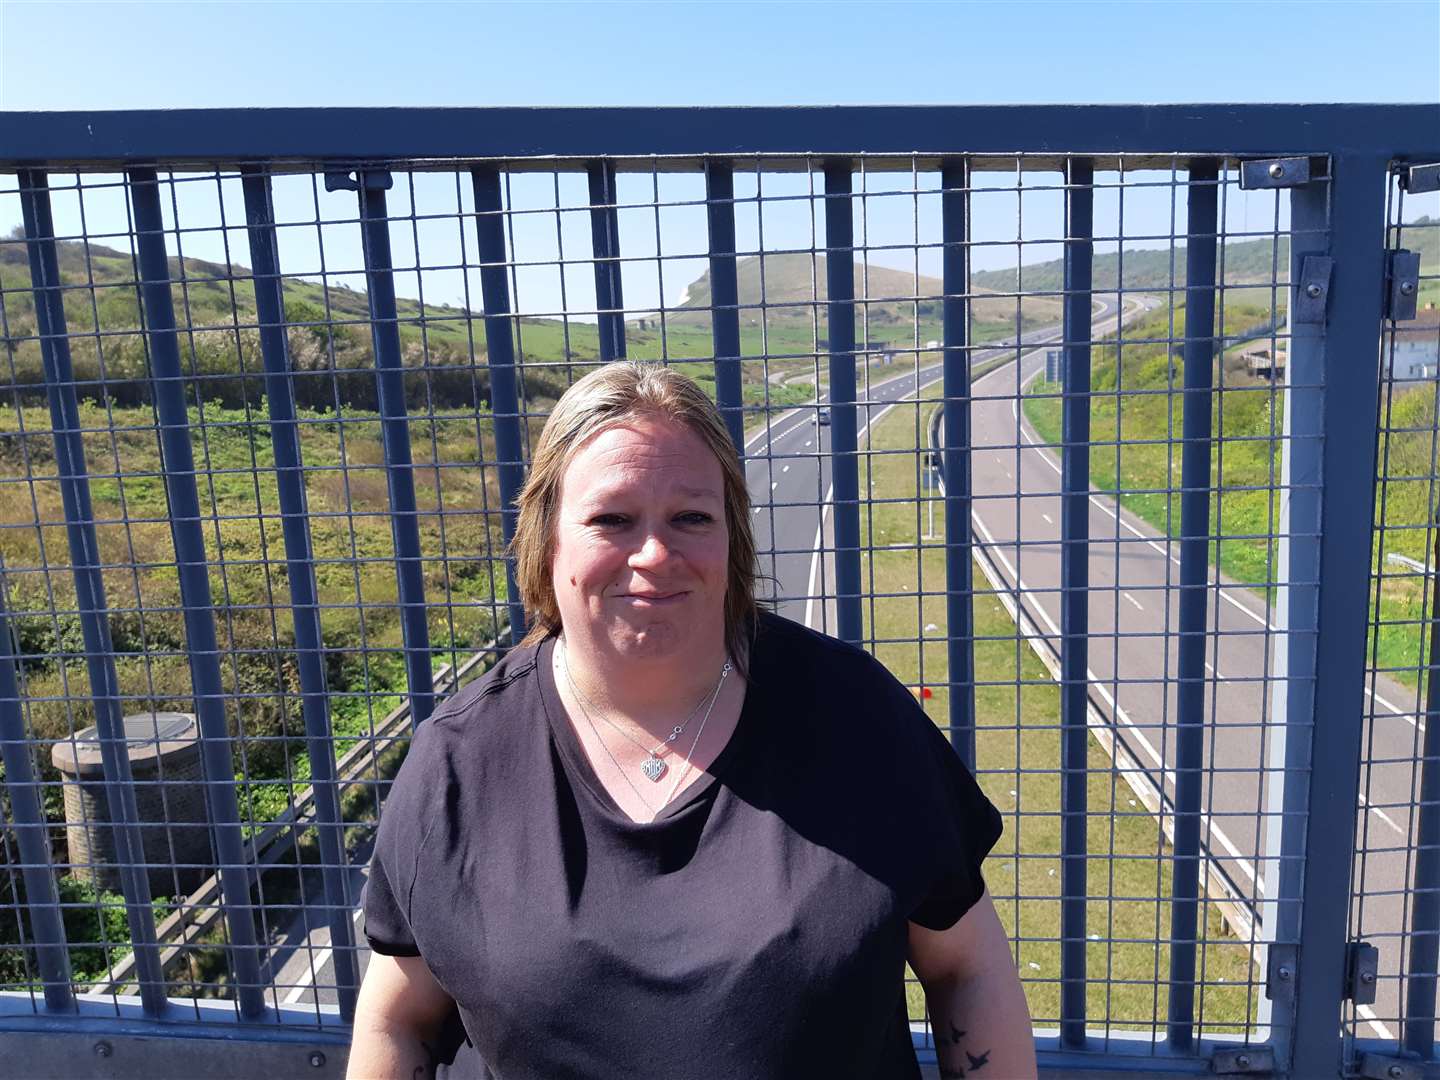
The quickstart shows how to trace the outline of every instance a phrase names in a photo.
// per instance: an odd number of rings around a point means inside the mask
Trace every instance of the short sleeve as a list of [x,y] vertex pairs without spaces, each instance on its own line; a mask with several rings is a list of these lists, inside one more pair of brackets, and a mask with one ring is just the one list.
[[937,932],[952,927],[982,896],[986,887],[981,872],[983,861],[1003,833],[1003,819],[945,737],[927,718],[926,758],[934,764],[928,772],[932,778],[935,814],[930,832],[931,884],[909,916],[912,921]]
[[417,957],[420,953],[411,925],[411,900],[426,823],[432,818],[426,811],[428,788],[424,759],[431,741],[422,736],[431,720],[421,725],[383,806],[366,882],[362,894],[364,932],[372,950],[385,955]]

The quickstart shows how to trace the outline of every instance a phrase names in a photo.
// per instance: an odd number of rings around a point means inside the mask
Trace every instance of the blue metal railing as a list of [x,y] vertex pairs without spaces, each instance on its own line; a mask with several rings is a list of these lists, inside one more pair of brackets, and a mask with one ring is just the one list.
[[[1036,1038],[1047,1069],[1268,1072],[1304,1078],[1374,1068],[1440,1076],[1433,1040],[1435,985],[1430,736],[1415,750],[1422,828],[1403,842],[1430,869],[1400,883],[1412,906],[1393,934],[1410,946],[1408,975],[1385,1001],[1404,1038],[1358,1036],[1351,908],[1372,886],[1352,879],[1366,699],[1378,685],[1364,658],[1373,571],[1380,332],[1387,319],[1386,194],[1409,165],[1440,160],[1440,106],[941,109],[262,110],[208,113],[0,114],[0,171],[13,175],[29,279],[0,276],[0,311],[34,331],[4,330],[11,410],[0,436],[30,447],[24,421],[34,385],[18,373],[35,346],[68,557],[28,563],[0,547],[0,706],[13,919],[28,936],[8,947],[36,969],[0,997],[0,1030],[19,1037],[214,1037],[277,1047],[309,1046],[334,1068],[361,974],[353,914],[363,856],[335,745],[353,737],[332,614],[395,616],[383,646],[361,645],[367,680],[383,651],[403,672],[385,691],[422,724],[437,703],[436,657],[473,648],[453,618],[479,606],[516,641],[525,627],[508,548],[528,443],[561,368],[651,353],[708,379],[737,446],[749,446],[758,523],[774,556],[808,555],[820,592],[777,571],[777,602],[819,598],[824,626],[879,653],[894,643],[876,613],[880,515],[922,496],[877,489],[871,473],[925,445],[889,446],[882,412],[940,385],[944,587],[931,608],[916,569],[914,631],[899,638],[924,660],[931,611],[944,616],[943,718],[957,752],[985,779],[996,727],[1023,743],[1021,638],[1047,641],[1059,686],[1054,761],[1056,850],[1015,848],[1014,900],[1054,905],[1055,1001]],[[1224,434],[1226,247],[1259,234],[1284,267],[1258,284],[1287,298],[1285,385],[1246,386],[1283,412],[1281,479],[1269,481],[1285,516],[1257,537],[1278,564],[1256,587],[1265,652],[1259,749],[1237,767],[1218,748],[1222,627],[1224,480],[1212,462]],[[224,913],[223,978],[194,978],[235,1005],[230,1014],[193,1002],[187,1025],[157,935],[136,791],[165,782],[133,776],[122,719],[126,707],[178,697],[194,703],[212,850]],[[60,817],[29,751],[47,747],[31,717],[55,704],[93,716],[139,1001],[89,995],[72,966],[58,872],[77,868],[47,839]],[[136,480],[113,413],[98,428],[90,405],[113,409],[103,355],[130,332],[101,324],[94,266],[104,230],[56,231],[51,201],[97,199],[92,187],[118,190],[125,204],[145,373],[179,602],[141,594],[133,531],[153,525],[120,501],[129,556],[118,556],[94,486]],[[249,467],[194,460],[209,391],[250,371],[207,377],[195,357],[190,265],[167,242],[214,225],[186,226],[190,180],[239,187],[251,266],[219,275],[254,288],[254,317],[230,315],[237,356],[254,330],[264,404],[229,424],[266,443]],[[299,224],[356,234],[356,261],[330,273],[364,276],[373,413],[340,399],[345,320],[325,318],[335,409],[315,415],[300,407],[290,300],[317,278],[298,257],[275,191],[293,173],[357,197],[338,222],[315,207]],[[239,676],[241,655],[275,654],[277,680],[291,652],[303,746],[314,803],[297,835],[296,896],[283,904],[254,889],[253,816],[236,794],[257,778],[235,773],[248,710],[270,693]],[[1138,293],[1184,309],[1184,327],[1159,343],[1182,354],[1179,418],[1179,484],[1126,491],[1119,455],[1145,443],[1121,432],[1125,331],[1149,312]],[[1122,518],[1149,493],[1179,506],[1177,526],[1128,538],[1164,556],[1163,674],[1121,673],[1120,655],[1148,636],[1116,616],[1107,641],[1095,597],[1145,606],[1097,567],[1096,508],[1114,518],[1118,567]],[[253,480],[261,548],[268,514],[278,523],[284,575],[268,647],[218,633],[212,574],[237,559],[214,482],[229,471]],[[1131,173],[1185,209],[1184,231],[1161,236],[1185,277],[1138,287],[1097,285],[1102,258],[1128,242],[1122,209],[1114,235],[1096,223]],[[973,286],[996,235],[976,206],[1008,174],[1016,197],[1056,198],[1059,235],[1018,231],[1014,245],[1060,250],[1059,287],[1025,290],[1020,253],[1012,293]],[[1212,883],[1241,862],[1274,870],[1241,899],[1264,934],[1243,944],[1250,998],[1230,1032],[1206,1012]],[[1108,783],[1156,793],[1155,895],[1117,893],[1114,795],[1108,853],[1095,854],[1097,745],[1112,747]],[[139,613],[180,610],[188,686],[136,693],[112,636],[116,571],[130,571]],[[1057,533],[1027,540],[1025,468],[1038,461],[1027,370],[1035,345],[1059,337]],[[1155,905],[1154,1013],[1115,1019],[1107,996],[1127,978],[1096,974],[1095,943],[1126,944],[1104,920],[1131,899]],[[897,193],[917,207],[903,258],[935,258],[939,290],[870,295],[866,272],[888,249],[854,227]],[[1014,725],[996,725],[972,559],[996,578],[1015,615]],[[290,905],[321,909],[302,946],[335,1002],[283,1002],[271,918]],[[1303,183],[1269,171],[1289,221],[1230,236],[1225,200],[1244,164],[1307,161]],[[705,304],[672,304],[659,343],[626,315],[648,307],[640,266],[696,259],[709,270]],[[346,561],[324,554],[317,536],[338,517],[355,541],[361,468],[383,471],[388,543]],[[586,268],[594,301],[563,304],[564,349],[540,355],[519,333],[550,334],[530,271]],[[27,646],[7,584],[69,568],[75,602],[48,601],[53,644]],[[441,309],[396,290],[405,275],[464,273],[478,271],[483,312]],[[1009,404],[1015,487],[998,494],[980,473],[985,402]],[[521,251],[528,215],[552,216],[562,239],[572,210],[589,226],[586,259]],[[790,202],[824,218],[822,242],[767,245],[751,221]],[[417,234],[433,220],[460,226],[460,255],[397,260],[390,244],[397,219]],[[483,352],[414,355],[406,327],[483,324]],[[51,480],[24,448],[10,492],[28,491],[34,520],[0,519],[0,542],[48,530],[38,491]],[[748,266],[800,254],[812,272],[809,295],[753,293]],[[392,206],[393,175],[455,174],[454,207]],[[485,384],[486,409],[463,409],[434,396],[446,364]],[[703,242],[667,250],[661,210],[702,209]],[[1230,772],[1253,777],[1266,811],[1216,810]],[[88,685],[36,695],[34,669],[84,663]],[[509,184],[535,170],[554,177],[555,205],[528,208]],[[628,212],[655,215],[655,253],[622,251]],[[479,468],[479,509],[439,498],[441,480]],[[1014,302],[1012,332],[998,335],[977,313],[993,294]],[[452,553],[444,521],[474,523],[484,555]],[[1054,859],[1054,893],[1019,881],[1024,858]],[[468,599],[455,582],[472,562],[490,565],[486,599]],[[1054,585],[1027,585],[1021,576],[1047,544],[1056,554]],[[761,187],[798,171],[822,192],[766,195]],[[1161,684],[1153,713],[1132,724],[1119,691],[1139,697]],[[343,443],[345,427],[378,432],[375,461]],[[470,423],[475,451],[445,460],[438,445]],[[1013,506],[1015,536],[994,538],[987,506]],[[344,511],[325,509],[326,470],[345,474]],[[1227,814],[1255,827],[1250,848],[1227,848]],[[99,378],[76,377],[75,342],[101,355]],[[1027,306],[1058,299],[1058,329],[1037,329]],[[78,328],[65,297],[88,290],[96,316]],[[393,571],[393,593],[360,581],[367,560]],[[1113,445],[1094,436],[1108,394],[1117,403]],[[1113,503],[1099,499],[1096,471],[1114,450]],[[887,349],[914,357],[908,374],[870,366]],[[660,175],[681,177],[704,191],[661,198]],[[353,600],[333,600],[333,570],[354,571]],[[991,394],[990,372],[1014,362],[1012,392]],[[584,182],[585,200],[562,206],[560,176]],[[899,309],[908,335],[872,342]],[[313,848],[320,896],[306,895],[305,857]],[[808,346],[786,312],[798,306],[813,323]],[[110,440],[112,467],[95,467],[94,435]],[[73,613],[81,645],[61,645],[61,621]],[[1161,732],[1158,761],[1146,762],[1146,730]],[[1114,653],[1110,697],[1094,667]],[[632,172],[647,174],[652,195],[626,191]],[[1113,877],[1098,896],[1093,874],[1104,857]],[[62,269],[82,248],[88,281]],[[1014,830],[1033,829],[1014,790]],[[419,429],[432,441],[431,460],[415,457]],[[389,778],[377,768],[370,789],[377,804]],[[1115,387],[1101,379],[1114,348]]]

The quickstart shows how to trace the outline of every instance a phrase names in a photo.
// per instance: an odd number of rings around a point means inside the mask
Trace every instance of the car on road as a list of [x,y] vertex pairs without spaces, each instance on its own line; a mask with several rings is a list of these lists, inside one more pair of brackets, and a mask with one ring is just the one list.
[[820,407],[811,419],[812,424],[817,424],[823,426],[829,426],[831,422],[830,408],[826,407]]

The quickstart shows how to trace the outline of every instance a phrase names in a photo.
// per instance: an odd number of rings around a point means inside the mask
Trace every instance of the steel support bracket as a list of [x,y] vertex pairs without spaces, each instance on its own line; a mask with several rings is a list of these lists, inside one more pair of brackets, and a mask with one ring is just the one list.
[[1266,1045],[1218,1050],[1214,1052],[1210,1061],[1212,1073],[1223,1075],[1270,1073],[1276,1071],[1274,1050]]
[[1298,963],[1298,948],[1292,944],[1273,944],[1268,947],[1267,976],[1265,988],[1266,997],[1272,1001],[1289,1001],[1293,1000],[1297,983]]
[[367,190],[390,190],[393,185],[393,176],[388,169],[367,168],[346,170],[342,169],[327,170],[324,175],[325,187],[327,191],[347,190],[352,191],[359,191],[362,187]]
[[1420,1060],[1396,1058],[1378,1054],[1364,1054],[1359,1063],[1359,1076],[1371,1080],[1423,1080],[1424,1068]]
[[1377,947],[1362,941],[1349,942],[1347,949],[1347,969],[1346,998],[1358,1005],[1375,1003],[1376,998],[1376,986],[1378,979],[1379,952]]
[[1300,279],[1296,284],[1296,291],[1292,321],[1297,324],[1323,325],[1334,260],[1328,256],[1312,256],[1304,256]]
[[1241,161],[1240,188],[1246,190],[1289,188],[1309,183],[1311,176],[1310,159],[1306,157],[1287,157]]
[[1387,253],[1387,284],[1385,318],[1395,322],[1415,319],[1417,315],[1417,301],[1420,278],[1420,253],[1401,249]]
[[1399,173],[1399,182],[1401,189],[1410,194],[1428,193],[1440,190],[1440,162],[1416,165],[1402,166]]

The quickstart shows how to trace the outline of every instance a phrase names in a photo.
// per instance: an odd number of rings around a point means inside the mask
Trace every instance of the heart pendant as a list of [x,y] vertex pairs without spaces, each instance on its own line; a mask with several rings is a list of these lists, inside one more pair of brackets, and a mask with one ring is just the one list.
[[662,760],[657,757],[652,756],[645,761],[641,768],[647,778],[654,782],[658,782],[668,770],[666,765]]

